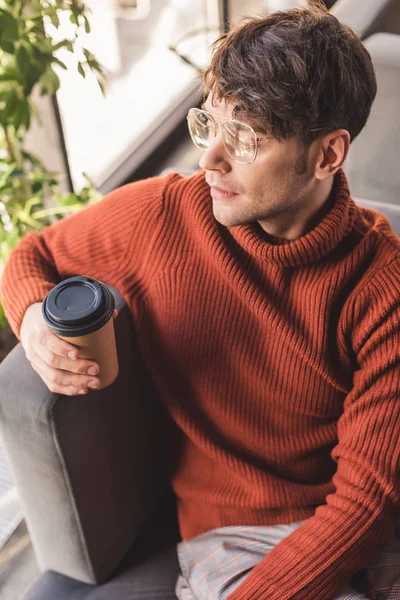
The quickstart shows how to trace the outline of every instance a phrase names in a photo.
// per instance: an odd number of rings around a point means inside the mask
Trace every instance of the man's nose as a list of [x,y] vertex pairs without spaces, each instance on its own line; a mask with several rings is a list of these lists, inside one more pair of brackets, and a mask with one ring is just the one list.
[[220,127],[216,130],[216,134],[209,148],[205,150],[199,161],[199,165],[201,169],[210,170],[220,170],[226,172],[230,170],[229,157],[225,149],[223,141],[221,128]]

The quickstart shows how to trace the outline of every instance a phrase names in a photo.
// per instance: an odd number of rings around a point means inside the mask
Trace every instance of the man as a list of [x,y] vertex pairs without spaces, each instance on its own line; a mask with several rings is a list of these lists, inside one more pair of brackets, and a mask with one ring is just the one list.
[[193,141],[204,150],[200,171],[187,179],[176,174],[133,183],[111,193],[99,203],[40,232],[28,234],[11,255],[1,283],[1,295],[7,317],[35,369],[52,391],[70,395],[87,392],[89,362],[67,358],[74,347],[46,332],[40,318],[40,302],[59,280],[81,273],[118,287],[131,308],[142,356],[161,399],[176,425],[171,435],[171,443],[170,478],[177,500],[182,541],[178,548],[181,571],[175,591],[180,599],[281,600],[362,599],[369,593],[400,593],[400,579],[393,577],[395,566],[384,568],[379,552],[392,552],[397,543],[394,533],[400,505],[399,465],[400,461],[400,243],[383,215],[357,206],[350,196],[342,166],[351,142],[365,126],[377,88],[370,57],[357,36],[322,8],[302,8],[244,21],[217,42],[204,79],[208,95],[202,108],[189,111],[188,122]]

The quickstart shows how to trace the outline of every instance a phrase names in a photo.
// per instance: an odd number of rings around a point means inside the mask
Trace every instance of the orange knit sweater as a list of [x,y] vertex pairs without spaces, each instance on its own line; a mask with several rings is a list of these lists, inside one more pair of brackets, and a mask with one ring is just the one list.
[[271,240],[256,224],[227,228],[215,222],[203,171],[187,178],[174,174],[133,183],[114,191],[98,203],[37,233],[29,233],[19,244],[5,266],[0,293],[7,317],[17,337],[25,310],[62,279],[83,273],[119,288],[131,309],[143,358],[161,398],[178,427],[179,457],[171,463],[171,481],[177,496],[181,534],[186,539],[219,526],[287,523],[307,518],[307,522],[275,547],[231,596],[232,600],[328,600],[391,538],[400,505],[400,243],[384,216],[357,206],[350,197],[343,171],[337,175],[336,198],[331,210],[311,232],[294,241]]

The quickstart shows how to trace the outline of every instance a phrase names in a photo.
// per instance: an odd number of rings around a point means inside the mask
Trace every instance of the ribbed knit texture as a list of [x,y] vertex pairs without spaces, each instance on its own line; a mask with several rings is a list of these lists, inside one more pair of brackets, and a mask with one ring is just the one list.
[[230,600],[329,600],[391,537],[400,505],[400,243],[384,216],[358,206],[351,200],[343,171],[337,175],[336,198],[331,210],[313,230],[296,241],[270,240],[256,224],[226,229],[214,220],[208,186],[201,171],[188,179],[175,175],[132,183],[115,191],[93,206],[23,239],[8,260],[1,283],[0,293],[7,318],[17,336],[25,310],[64,278],[80,274],[92,276],[119,289],[130,306],[138,334],[139,345],[152,380],[171,416],[170,455],[171,482],[177,495],[181,532],[185,540],[219,526],[287,523],[307,518],[307,522],[274,548],[231,596]]

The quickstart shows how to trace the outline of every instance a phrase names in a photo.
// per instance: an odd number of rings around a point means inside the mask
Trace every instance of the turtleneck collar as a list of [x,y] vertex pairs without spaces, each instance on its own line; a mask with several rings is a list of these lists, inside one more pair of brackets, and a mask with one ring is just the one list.
[[295,267],[319,260],[332,251],[351,231],[356,217],[356,206],[350,195],[348,184],[344,173],[341,169],[337,174],[333,188],[334,198],[333,205],[329,211],[313,229],[303,236],[295,240],[274,240],[274,244],[268,241],[268,236],[261,229],[258,223],[228,228],[229,232],[242,247],[251,255],[284,267]]

